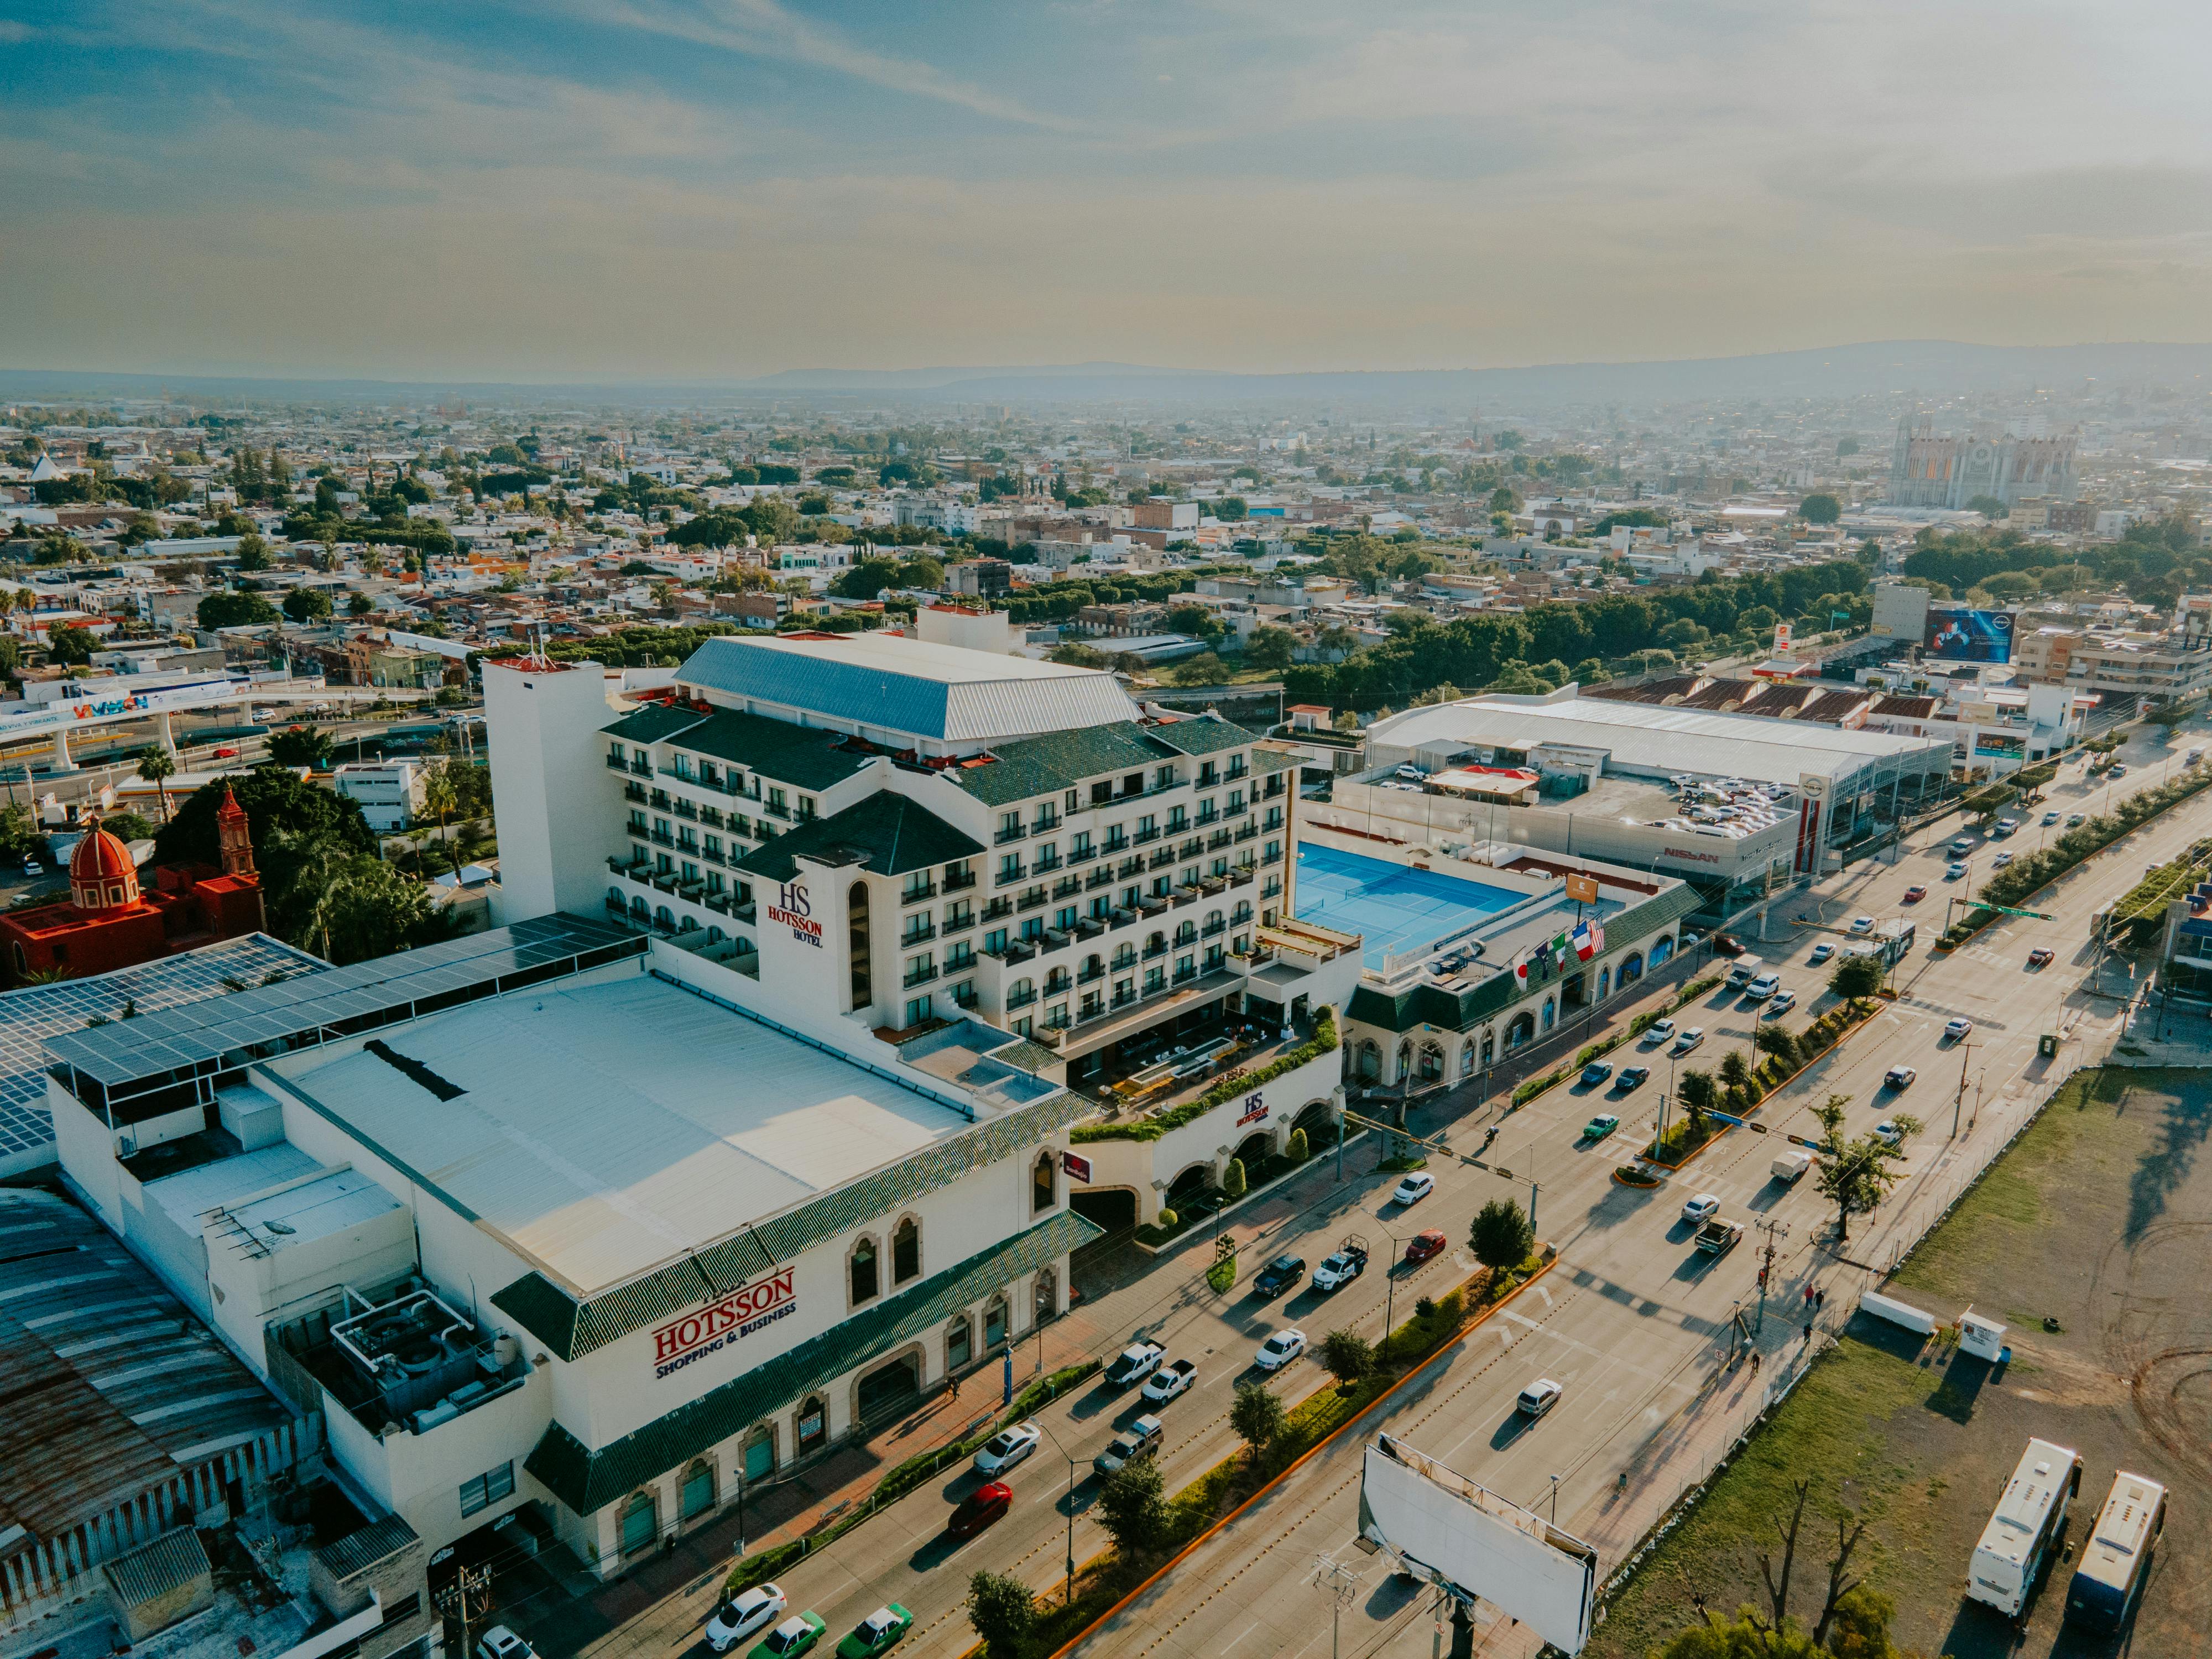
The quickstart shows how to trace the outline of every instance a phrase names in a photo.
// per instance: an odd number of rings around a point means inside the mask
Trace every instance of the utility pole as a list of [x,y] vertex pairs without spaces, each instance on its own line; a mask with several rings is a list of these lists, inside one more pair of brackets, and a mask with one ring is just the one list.
[[1361,1581],[1360,1575],[1328,1553],[1317,1555],[1315,1575],[1310,1582],[1330,1595],[1332,1601],[1332,1659],[1340,1659],[1340,1624],[1342,1608],[1356,1596]]
[[1772,1267],[1777,1254],[1777,1240],[1789,1237],[1790,1228],[1787,1223],[1770,1218],[1756,1223],[1757,1230],[1766,1235],[1758,1279],[1759,1296],[1754,1324],[1754,1339],[1763,1329],[1763,1314]]
[[1967,1077],[1967,1068],[1971,1053],[1977,1045],[1968,1042],[1962,1042],[1960,1045],[1961,1057],[1961,1070],[1954,1100],[1954,1116],[1951,1139],[1957,1139],[1960,1130],[1960,1117]]
[[483,1597],[489,1595],[491,1573],[488,1565],[460,1567],[453,1584],[436,1597],[441,1611],[458,1620],[460,1632],[459,1652],[465,1656],[470,1651],[469,1632],[471,1622],[471,1596]]

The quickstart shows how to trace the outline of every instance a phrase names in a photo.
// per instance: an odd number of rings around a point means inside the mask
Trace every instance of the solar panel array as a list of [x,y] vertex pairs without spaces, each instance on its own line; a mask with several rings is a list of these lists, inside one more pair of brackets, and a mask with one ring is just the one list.
[[55,1136],[45,1096],[48,1040],[55,1036],[83,1031],[95,1017],[120,1024],[126,1006],[135,1005],[136,1016],[129,1024],[261,984],[271,975],[281,975],[287,983],[323,974],[328,963],[258,933],[94,977],[31,987],[0,994],[0,1165],[52,1146]]
[[644,945],[640,937],[584,918],[555,915],[234,994],[213,1009],[176,1010],[52,1038],[47,1051],[110,1088],[202,1066],[239,1050],[269,1045],[273,1049],[329,1027],[489,986],[495,981],[603,949],[635,954]]

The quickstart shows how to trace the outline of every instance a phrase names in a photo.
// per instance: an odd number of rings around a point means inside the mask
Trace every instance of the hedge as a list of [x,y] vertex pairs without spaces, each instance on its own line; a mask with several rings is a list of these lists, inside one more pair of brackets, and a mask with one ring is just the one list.
[[2061,836],[2047,848],[2030,854],[1983,883],[1972,909],[1937,939],[1937,947],[1954,950],[1996,918],[1990,905],[2011,908],[2164,811],[2212,784],[2212,769],[2198,769],[2158,787],[2137,793],[2105,813]]
[[1109,1140],[1151,1141],[1201,1116],[1233,1098],[1337,1048],[1339,1041],[1333,1010],[1325,1006],[1317,1018],[1313,1037],[1255,1070],[1235,1072],[1219,1079],[1198,1097],[1146,1119],[1133,1121],[1078,1126],[1070,1133],[1071,1141],[1077,1144]]

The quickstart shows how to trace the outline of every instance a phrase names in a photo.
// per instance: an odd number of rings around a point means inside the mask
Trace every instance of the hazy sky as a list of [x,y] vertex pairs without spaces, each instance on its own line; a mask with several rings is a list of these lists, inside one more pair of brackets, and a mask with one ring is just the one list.
[[741,375],[791,368],[1117,361],[1246,370],[1436,367],[1722,355],[1877,338],[1939,337],[2012,344],[2212,337],[2212,9],[2201,0],[569,0],[544,4],[304,0],[0,0],[0,366],[477,379]]

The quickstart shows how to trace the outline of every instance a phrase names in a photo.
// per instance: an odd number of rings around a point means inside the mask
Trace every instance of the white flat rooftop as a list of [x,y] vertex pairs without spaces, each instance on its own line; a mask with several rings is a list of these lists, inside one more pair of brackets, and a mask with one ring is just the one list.
[[571,1293],[585,1297],[968,1128],[963,1114],[833,1054],[647,975],[560,990],[515,992],[390,1030],[384,1054],[364,1048],[335,1058],[302,1054],[274,1067],[340,1122]]

